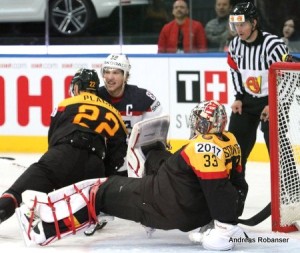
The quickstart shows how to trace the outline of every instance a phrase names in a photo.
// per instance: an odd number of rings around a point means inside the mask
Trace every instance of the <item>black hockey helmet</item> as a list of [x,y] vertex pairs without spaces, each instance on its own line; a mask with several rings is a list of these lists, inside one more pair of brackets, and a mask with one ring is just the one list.
[[229,17],[229,21],[230,27],[232,31],[235,31],[234,27],[234,23],[249,21],[252,23],[255,18],[257,20],[257,24],[256,28],[260,27],[259,26],[258,19],[258,13],[257,9],[253,3],[249,2],[242,2],[244,3],[240,3],[236,4],[231,12]]
[[256,19],[258,18],[258,14],[257,9],[251,2],[242,2],[244,3],[239,3],[235,5],[231,13],[231,15],[243,15],[245,16],[245,20],[249,20]]
[[74,95],[74,86],[75,84],[78,85],[78,90],[81,91],[86,91],[97,94],[99,87],[99,83],[100,83],[98,75],[96,71],[92,69],[88,69],[82,68],[83,69],[79,69],[75,74],[71,82],[70,89],[71,96],[72,95]]

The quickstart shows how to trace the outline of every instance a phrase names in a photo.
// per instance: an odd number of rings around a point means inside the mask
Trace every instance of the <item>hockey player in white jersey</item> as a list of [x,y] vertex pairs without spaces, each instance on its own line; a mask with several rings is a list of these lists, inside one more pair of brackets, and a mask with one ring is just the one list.
[[[163,109],[160,101],[155,97],[153,93],[146,89],[128,83],[131,67],[128,57],[124,54],[110,54],[104,61],[101,68],[101,75],[104,82],[104,86],[101,86],[98,91],[98,96],[110,103],[119,111],[130,135],[131,130],[136,123],[140,121],[162,115]],[[116,171],[108,171],[107,175],[115,174],[127,176],[127,169],[125,165]]]

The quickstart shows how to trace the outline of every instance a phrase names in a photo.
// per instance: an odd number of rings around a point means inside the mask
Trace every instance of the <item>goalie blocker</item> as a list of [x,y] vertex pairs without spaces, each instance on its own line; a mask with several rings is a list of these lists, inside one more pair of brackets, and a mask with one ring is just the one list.
[[[217,250],[226,250],[234,248],[234,243],[228,244],[230,237],[244,237],[243,231],[237,224],[237,200],[238,196],[235,183],[231,182],[230,171],[235,170],[238,175],[240,152],[239,147],[234,137],[231,133],[223,131],[226,126],[227,119],[224,107],[215,101],[205,101],[191,112],[195,115],[193,123],[198,125],[194,128],[202,134],[197,135],[179,150],[173,154],[154,143],[161,143],[161,139],[150,138],[152,143],[142,141],[139,147],[138,140],[133,142],[132,150],[139,150],[139,155],[146,160],[144,164],[144,171],[148,172],[148,164],[152,166],[151,174],[147,174],[141,178],[130,178],[119,176],[114,176],[96,181],[96,185],[83,182],[62,189],[57,197],[47,196],[54,208],[41,208],[40,205],[49,205],[49,201],[40,201],[37,193],[30,194],[29,200],[18,209],[18,216],[27,241],[43,245],[95,223],[100,222],[98,214],[103,213],[113,216],[138,222],[147,227],[151,228],[167,230],[177,229],[186,232],[193,230],[215,220],[215,228],[205,235],[203,241],[203,246],[208,249]],[[53,216],[53,222],[45,222],[44,218],[49,216],[39,213],[43,209]],[[203,167],[209,157],[215,161],[213,167]],[[72,197],[77,203],[59,204]],[[167,130],[164,135],[158,134],[159,138],[166,136]],[[166,124],[157,124],[162,128]],[[156,151],[150,148],[154,144]],[[234,151],[228,154],[228,150]],[[148,147],[143,146],[146,142]],[[146,133],[144,138],[148,139]],[[144,159],[139,159],[142,163]],[[57,192],[52,192],[56,196]]]

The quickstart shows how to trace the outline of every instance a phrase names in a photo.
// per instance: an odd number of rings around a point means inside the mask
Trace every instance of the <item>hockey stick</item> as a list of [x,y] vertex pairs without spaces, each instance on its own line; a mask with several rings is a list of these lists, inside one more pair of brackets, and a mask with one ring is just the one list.
[[0,159],[7,160],[15,160],[15,158],[9,157],[1,157],[0,155]]
[[292,58],[293,62],[300,62],[300,58],[295,56],[296,55],[292,55]]
[[294,55],[288,54],[286,54],[282,56],[282,61],[285,62],[300,62],[300,58]]
[[267,206],[260,211],[260,212],[248,219],[238,219],[238,223],[249,226],[255,226],[257,225],[266,219],[271,215],[271,201]]
[[[16,159],[12,157],[8,157],[0,156],[0,159],[4,160],[15,161]],[[23,165],[19,164],[15,162],[12,162],[11,164],[21,168],[25,168],[26,170],[27,167]]]

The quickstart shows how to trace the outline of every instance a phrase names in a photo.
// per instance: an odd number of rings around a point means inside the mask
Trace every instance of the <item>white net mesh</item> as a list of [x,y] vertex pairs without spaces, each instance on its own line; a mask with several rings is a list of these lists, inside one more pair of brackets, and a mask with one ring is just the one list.
[[[280,226],[288,226],[293,224],[296,220],[300,220],[300,179],[299,175],[300,171],[300,71],[282,70],[277,71],[277,99],[278,113],[277,117],[278,121],[278,136],[279,164],[280,210]],[[270,135],[272,139],[272,131]]]

